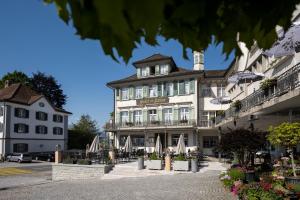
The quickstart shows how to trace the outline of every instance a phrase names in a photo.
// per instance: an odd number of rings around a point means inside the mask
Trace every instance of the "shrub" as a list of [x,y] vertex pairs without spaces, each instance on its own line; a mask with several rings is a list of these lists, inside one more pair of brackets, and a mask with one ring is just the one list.
[[157,152],[153,152],[150,156],[149,159],[152,160],[160,160],[162,159],[158,157],[156,153]]
[[77,162],[77,164],[82,165],[91,165],[91,163],[92,165],[91,160],[87,159],[79,159]]
[[63,160],[63,164],[76,164],[76,160],[75,160],[70,157],[65,158]]
[[184,155],[185,154],[180,154],[173,159],[176,161],[186,161],[187,160]]
[[243,170],[239,168],[233,168],[228,171],[228,175],[230,176],[233,181],[244,180],[245,178],[245,174]]

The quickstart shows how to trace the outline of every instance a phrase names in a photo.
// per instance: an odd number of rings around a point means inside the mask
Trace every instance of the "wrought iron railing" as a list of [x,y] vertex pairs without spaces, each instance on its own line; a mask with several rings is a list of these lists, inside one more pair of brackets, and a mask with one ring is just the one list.
[[216,119],[216,124],[220,123],[224,120],[230,118],[238,116],[240,112],[244,112],[254,107],[262,104],[268,101],[273,98],[281,96],[294,89],[300,86],[300,63],[298,63],[298,64],[291,68],[281,75],[277,77],[274,77],[277,79],[277,83],[271,88],[267,90],[260,89],[256,91],[242,100],[241,101],[241,107],[238,111],[233,107],[231,107],[225,111],[225,115],[223,116],[217,116]]
[[195,126],[196,124],[194,119],[189,119],[187,120],[180,120],[162,121],[154,121],[136,122],[132,122],[118,123],[112,124],[114,123],[107,123],[104,127],[105,130],[109,130],[123,128],[129,128],[148,127],[161,127],[180,126]]
[[205,127],[209,128],[207,127],[213,127],[215,124],[213,120],[200,120],[199,123],[199,127],[207,128]]

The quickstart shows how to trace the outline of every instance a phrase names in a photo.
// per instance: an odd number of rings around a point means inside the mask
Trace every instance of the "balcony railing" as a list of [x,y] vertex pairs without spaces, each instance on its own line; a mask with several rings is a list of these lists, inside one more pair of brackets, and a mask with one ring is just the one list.
[[131,122],[119,123],[113,124],[107,123],[104,127],[105,130],[109,130],[123,128],[129,128],[148,127],[163,127],[182,126],[195,126],[196,124],[194,119],[190,119],[188,120],[184,120],[160,121],[155,121],[137,122]]
[[212,127],[216,124],[211,120],[200,120],[199,123],[199,127],[206,128]]
[[277,97],[281,96],[294,89],[300,86],[300,82],[299,78],[300,74],[300,63],[298,63],[298,64],[291,68],[281,75],[277,77],[276,76],[277,81],[276,85],[275,85],[267,91],[265,90],[260,89],[256,91],[242,100],[241,101],[241,105],[242,105],[240,110],[236,110],[235,108],[231,107],[225,111],[225,116],[217,116],[216,120],[216,124],[218,124],[222,122],[222,120],[237,116],[240,112],[245,112],[254,107],[262,104],[276,97]]

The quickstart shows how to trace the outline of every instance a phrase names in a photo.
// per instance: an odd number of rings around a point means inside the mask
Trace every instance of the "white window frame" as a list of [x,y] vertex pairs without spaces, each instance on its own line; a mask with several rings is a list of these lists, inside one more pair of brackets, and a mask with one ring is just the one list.
[[142,124],[142,119],[143,121],[142,117],[143,118],[142,110],[135,110],[134,113],[134,123],[137,124]]
[[167,124],[172,124],[173,118],[173,113],[172,108],[164,108],[163,111],[164,119],[164,123]]
[[149,88],[149,97],[157,97],[158,95],[158,86],[156,85],[151,85]]
[[165,96],[173,96],[174,92],[174,90],[173,83],[169,82],[166,84],[166,93],[167,95]]
[[180,120],[189,120],[189,108],[187,107],[182,107],[178,110],[180,110]]
[[185,81],[185,94],[190,94],[190,82],[189,81]]
[[157,110],[155,109],[150,109],[149,112],[149,120],[150,122],[157,121]]
[[142,99],[143,97],[143,87],[139,86],[135,88],[135,98],[138,99]]
[[217,97],[222,97],[226,96],[225,91],[225,86],[222,84],[218,85],[217,86]]
[[149,76],[148,69],[146,68],[141,68],[141,77],[145,77]]
[[160,74],[162,75],[164,75],[168,74],[168,65],[161,65],[160,68]]
[[129,122],[129,111],[122,111],[120,112],[121,118],[121,123],[124,125]]
[[121,96],[122,100],[128,100],[129,98],[129,88],[122,88],[121,91]]

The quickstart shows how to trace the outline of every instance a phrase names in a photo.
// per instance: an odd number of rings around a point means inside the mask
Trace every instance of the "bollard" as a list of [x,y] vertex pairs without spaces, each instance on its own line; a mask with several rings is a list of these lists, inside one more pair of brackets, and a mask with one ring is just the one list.
[[140,170],[144,169],[144,157],[138,157],[138,170]]
[[199,172],[198,171],[198,159],[192,159],[191,162],[191,169],[193,173]]
[[170,170],[171,172],[171,158],[168,154],[165,158],[165,170],[169,172]]

